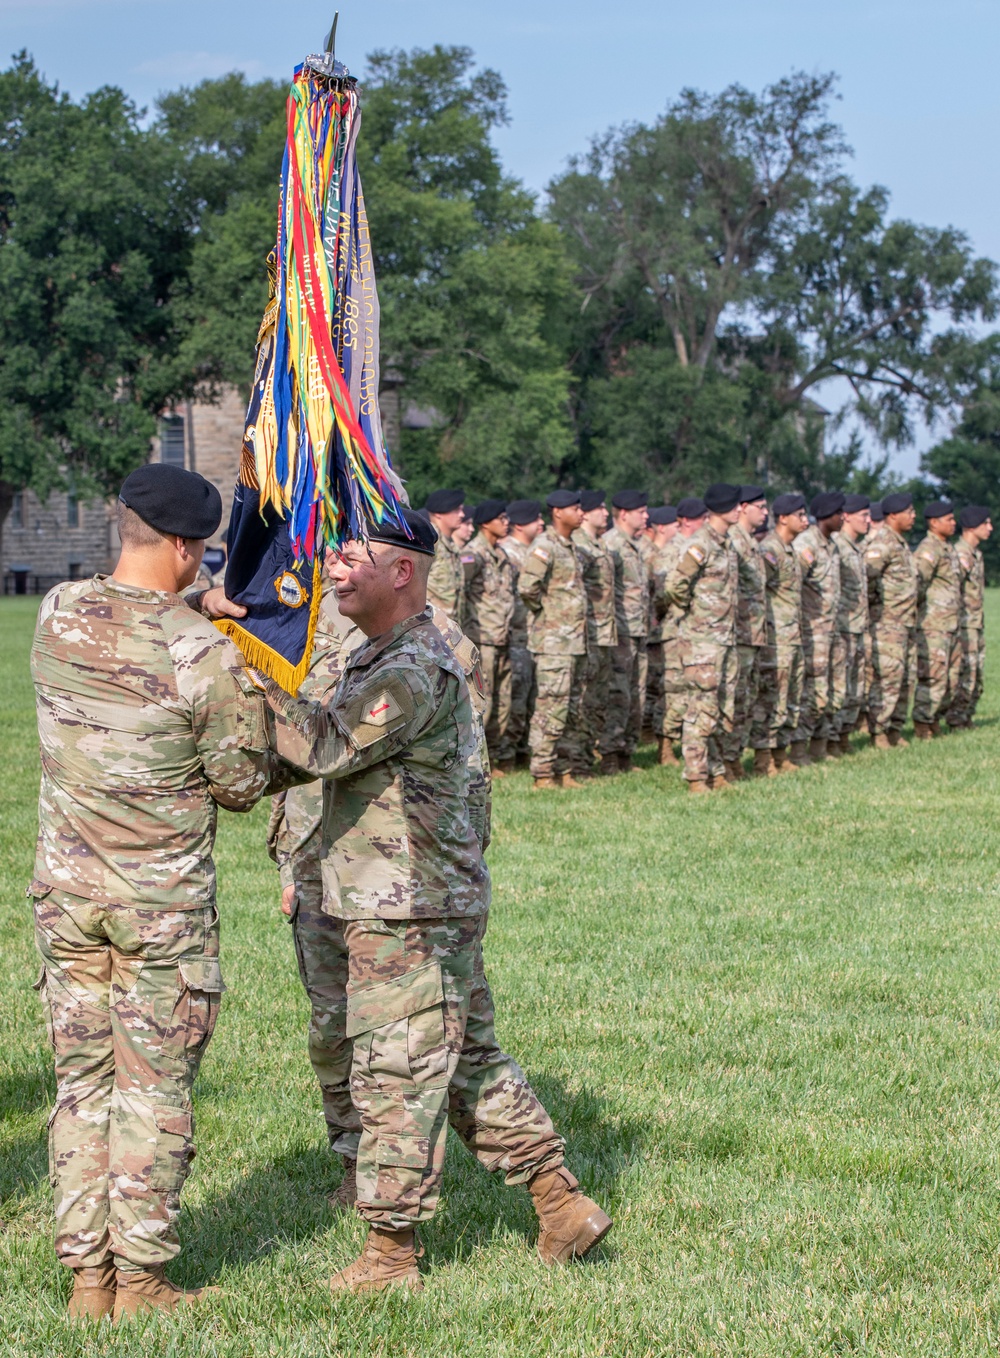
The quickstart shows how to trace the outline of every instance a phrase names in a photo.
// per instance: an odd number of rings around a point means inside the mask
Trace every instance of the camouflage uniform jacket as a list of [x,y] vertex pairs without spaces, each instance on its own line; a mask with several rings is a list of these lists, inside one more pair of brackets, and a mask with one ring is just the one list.
[[887,524],[883,522],[866,542],[865,557],[868,591],[870,625],[910,630],[915,625],[917,602],[917,576],[911,553],[903,537]]
[[601,539],[616,562],[616,608],[618,637],[621,642],[627,637],[643,638],[647,635],[649,608],[649,579],[647,566],[637,540],[629,537],[618,528],[613,528]]
[[529,612],[528,645],[532,653],[548,655],[585,655],[587,650],[587,602],[580,554],[572,543],[548,529],[537,539],[528,552],[518,578],[519,593]]
[[244,658],[232,642],[172,593],[139,589],[102,576],[58,586],[42,601],[31,655],[42,763],[35,883],[99,902],[169,910],[197,909],[215,901],[215,871],[212,859],[218,804],[235,811],[249,810],[267,789],[274,762],[267,743],[271,715],[244,673]]
[[442,609],[450,619],[461,627],[464,620],[464,580],[460,549],[448,538],[439,533],[435,548],[434,560],[428,576],[427,591],[428,602]]
[[481,531],[461,554],[464,577],[464,604],[463,629],[473,642],[479,645],[502,646],[508,642],[514,610],[516,573],[509,557],[499,546],[491,546]]
[[797,536],[793,545],[801,566],[802,578],[802,623],[804,640],[813,635],[832,635],[835,629],[840,597],[840,555],[832,541],[824,536],[817,525],[813,525]]
[[801,644],[801,571],[799,559],[792,546],[785,543],[773,529],[761,541],[759,550],[765,566],[767,597],[767,630],[768,644],[774,646],[795,646]]
[[737,644],[758,647],[765,645],[767,640],[766,615],[766,573],[757,542],[738,522],[730,528],[729,539],[739,558],[736,636]]
[[[664,593],[682,612],[679,633],[682,641],[696,646],[704,643],[725,647],[735,645],[738,590],[739,556],[725,534],[719,534],[710,524],[706,524],[685,541],[685,547],[664,583]],[[687,663],[702,663],[693,655]]]
[[913,555],[917,576],[917,626],[925,631],[940,632],[952,632],[958,629],[962,620],[962,571],[955,547],[928,533]]
[[653,642],[669,642],[677,639],[683,612],[665,593],[666,581],[683,552],[692,540],[678,532],[670,541],[655,550],[650,559],[649,567],[651,604],[650,609],[650,625],[647,640]]
[[861,545],[843,532],[833,534],[833,540],[840,557],[840,598],[837,615],[836,626],[837,632],[861,635],[868,630],[868,597],[866,567]]
[[351,919],[421,919],[479,915],[489,910],[490,878],[481,852],[487,787],[477,788],[472,774],[479,748],[470,691],[461,666],[434,625],[430,608],[367,640],[350,654],[341,682],[330,699],[318,704],[289,696],[270,680],[264,683],[275,717],[276,746],[281,757],[305,775],[334,781],[323,793],[323,909],[333,916]]
[[572,534],[572,541],[579,550],[588,605],[588,641],[591,647],[613,647],[617,645],[616,605],[615,600],[615,563],[602,539],[593,539],[581,527]]
[[985,580],[984,563],[982,553],[978,546],[970,545],[964,537],[960,537],[955,549],[959,564],[963,611],[962,625],[971,630],[982,630],[984,626],[984,598]]
[[508,641],[512,648],[526,649],[528,645],[528,613],[518,591],[517,583],[520,570],[531,548],[523,543],[511,534],[499,544],[507,556],[513,568],[514,606]]

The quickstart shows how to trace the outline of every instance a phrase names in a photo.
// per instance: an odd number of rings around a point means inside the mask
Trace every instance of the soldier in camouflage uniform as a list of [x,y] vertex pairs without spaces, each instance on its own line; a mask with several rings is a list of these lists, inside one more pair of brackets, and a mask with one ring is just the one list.
[[724,736],[731,734],[739,664],[736,641],[739,558],[727,535],[738,518],[739,487],[719,482],[708,489],[704,496],[709,521],[689,540],[663,586],[664,595],[681,611],[680,640],[688,698],[682,734],[685,779],[690,793],[705,793],[727,784],[723,751]]
[[802,766],[826,759],[828,741],[834,737],[831,716],[833,680],[832,675],[833,648],[840,597],[840,554],[832,539],[842,526],[844,497],[842,492],[823,492],[814,497],[810,507],[815,523],[795,538],[794,548],[799,559],[802,578],[802,615],[803,675],[798,725],[789,756],[793,763]]
[[431,523],[438,535],[435,550],[435,558],[428,582],[428,599],[461,628],[464,624],[464,576],[461,560],[461,545],[453,536],[465,521],[464,490],[437,490],[427,497],[425,509]]
[[852,494],[845,497],[843,526],[833,539],[840,557],[840,598],[837,617],[837,629],[833,644],[831,720],[835,729],[828,746],[828,753],[836,757],[850,753],[850,736],[857,726],[863,701],[867,656],[868,605],[865,561],[860,543],[870,528],[870,502],[867,496]]
[[655,552],[650,564],[651,615],[656,621],[651,633],[661,643],[663,662],[662,699],[655,708],[653,719],[658,748],[657,760],[660,765],[676,765],[680,763],[674,751],[674,745],[681,742],[684,718],[688,703],[688,692],[684,677],[684,665],[679,631],[682,612],[664,593],[664,583],[685,550],[688,542],[705,524],[707,512],[703,499],[694,497],[681,499],[677,507],[678,532],[666,545]]
[[[745,777],[741,758],[749,743],[753,710],[759,685],[761,652],[767,641],[766,612],[766,575],[755,532],[767,522],[768,511],[763,489],[756,486],[740,486],[738,516],[729,533],[729,541],[738,556],[738,597],[736,623],[736,637],[739,672],[736,681],[732,731],[723,737],[723,755],[727,777],[732,783]],[[755,760],[760,772],[766,772],[770,756],[768,751],[759,751]]]
[[794,539],[809,526],[804,497],[796,493],[778,496],[771,507],[775,526],[763,539],[759,549],[765,566],[767,621],[767,642],[760,657],[760,677],[751,733],[751,744],[755,751],[755,770],[765,776],[794,771],[795,767],[787,758],[787,748],[797,727],[803,664],[801,637],[801,574],[799,559],[792,546]]
[[663,551],[678,533],[677,510],[672,506],[661,506],[650,509],[647,530],[648,548],[643,551],[649,582],[649,612],[646,642],[646,659],[647,675],[642,727],[642,741],[657,740],[663,710],[664,662],[660,620],[654,606],[654,580],[657,562],[661,560]]
[[535,789],[579,786],[571,771],[584,761],[579,746],[583,737],[580,714],[587,661],[587,603],[581,554],[572,541],[572,533],[581,526],[583,515],[579,492],[563,490],[552,492],[546,502],[552,514],[552,527],[537,539],[520,570],[517,588],[529,614],[529,646],[535,661],[537,691],[529,738]]
[[464,631],[478,648],[487,707],[485,726],[490,759],[499,777],[514,769],[514,755],[508,736],[511,702],[511,673],[509,641],[515,606],[515,572],[509,556],[498,545],[508,535],[509,522],[504,501],[488,500],[476,507],[472,517],[478,533],[461,554],[465,580]]
[[495,1043],[492,1002],[481,959],[491,887],[483,852],[488,835],[488,783],[472,775],[478,747],[468,686],[461,667],[431,621],[422,559],[433,553],[433,535],[420,517],[407,513],[412,539],[388,524],[370,527],[371,544],[348,544],[332,568],[340,610],[351,616],[369,640],[352,652],[337,690],[323,705],[292,698],[268,680],[264,685],[275,714],[277,750],[302,776],[324,778],[323,835],[324,910],[342,920],[349,956],[346,1035],[353,1040],[352,1088],[362,1125],[357,1168],[357,1210],[370,1227],[362,1255],[331,1280],[332,1291],[363,1291],[395,1286],[421,1288],[413,1227],[432,1218],[439,1200],[448,1122],[485,1167],[529,1187],[540,1219],[539,1252],[550,1263],[585,1254],[612,1225],[563,1166],[563,1143],[520,1069]]
[[905,536],[912,528],[915,517],[910,494],[892,493],[882,501],[885,521],[870,534],[865,546],[865,560],[868,586],[871,651],[871,680],[868,697],[868,723],[873,746],[882,749],[908,745],[902,735],[915,668],[915,648],[914,633],[917,603],[917,575]]
[[648,570],[640,548],[641,535],[647,521],[647,494],[627,489],[612,498],[615,526],[605,535],[604,542],[614,561],[616,574],[616,616],[618,640],[613,659],[607,714],[600,744],[601,773],[606,775],[630,771],[634,751],[640,737],[646,686],[646,638],[649,616],[649,585]]
[[[532,500],[517,500],[507,505],[510,534],[499,544],[510,560],[514,570],[515,600],[510,636],[510,651],[512,676],[510,717],[508,723],[508,739],[516,764],[527,764],[529,757],[528,738],[536,691],[534,658],[528,647],[528,612],[517,590],[517,577],[534,542],[544,530],[540,501]],[[505,766],[503,772],[512,772],[511,768]]]
[[614,649],[617,644],[617,631],[615,597],[615,564],[601,536],[607,526],[608,514],[603,490],[581,492],[582,523],[571,535],[581,561],[588,605],[587,624],[587,660],[581,709],[581,739],[576,743],[577,761],[570,771],[577,779],[592,776],[593,757],[602,736],[607,709]]
[[960,516],[961,535],[956,548],[959,561],[962,596],[962,622],[960,633],[962,660],[957,689],[947,716],[948,727],[955,730],[970,728],[983,686],[984,626],[984,599],[985,577],[981,546],[992,534],[991,512],[985,507],[972,505],[962,509]]
[[222,499],[210,482],[173,466],[146,465],[125,480],[117,509],[122,551],[113,575],[56,586],[42,602],[32,652],[42,764],[37,851],[33,884],[35,934],[44,969],[38,982],[55,1056],[58,1095],[49,1123],[50,1173],[55,1195],[57,1257],[75,1272],[70,1312],[77,1317],[127,1314],[200,1300],[201,1292],[183,1292],[164,1278],[163,1266],[178,1253],[179,1196],[194,1155],[191,1089],[214,1028],[222,992],[213,852],[218,807],[248,811],[269,786],[268,709],[243,672],[243,658],[234,645],[178,597],[196,576],[205,541],[218,527]]
[[916,644],[917,674],[913,711],[914,733],[918,739],[930,739],[941,734],[940,722],[946,715],[958,686],[962,661],[961,628],[962,608],[961,568],[958,556],[950,541],[957,527],[952,506],[944,501],[933,501],[924,508],[928,532],[913,554],[918,579]]

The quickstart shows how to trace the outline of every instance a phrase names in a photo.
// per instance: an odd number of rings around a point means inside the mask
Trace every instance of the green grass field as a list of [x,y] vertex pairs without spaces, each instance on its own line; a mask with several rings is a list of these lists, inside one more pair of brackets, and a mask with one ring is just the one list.
[[[425,1233],[426,1292],[331,1300],[323,1281],[358,1252],[363,1226],[331,1217],[323,1197],[340,1175],[331,1163],[303,1038],[306,1011],[263,837],[267,810],[222,818],[219,853],[224,972],[230,990],[196,1090],[199,1153],[186,1195],[177,1281],[222,1284],[226,1296],[198,1315],[81,1331],[61,1318],[70,1279],[53,1258],[44,1125],[52,1091],[25,888],[31,876],[37,770],[28,656],[35,600],[0,600],[0,684],[3,738],[0,949],[0,1354],[37,1355],[282,1355],[606,1355],[995,1354],[1000,1342],[1000,779],[996,759],[1000,685],[988,689],[976,732],[885,755],[861,747],[855,757],[710,798],[686,798],[677,771],[650,768],[573,793],[531,794],[526,774],[498,786],[491,864],[495,899],[487,950],[501,1040],[525,1067],[567,1139],[569,1164],[617,1222],[595,1261],[550,1274],[534,1256],[534,1219],[527,1193],[486,1175],[452,1142],[440,1215]],[[1000,636],[1000,593],[990,596],[988,626]]]

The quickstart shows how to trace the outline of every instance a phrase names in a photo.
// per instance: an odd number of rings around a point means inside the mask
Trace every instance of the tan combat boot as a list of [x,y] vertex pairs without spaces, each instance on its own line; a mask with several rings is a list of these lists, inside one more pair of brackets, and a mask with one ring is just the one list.
[[921,740],[931,740],[934,735],[932,724],[914,721],[914,734],[916,739]]
[[674,751],[673,746],[673,742],[667,737],[660,736],[658,740],[658,752],[657,763],[661,766],[678,766],[680,761]]
[[533,790],[544,790],[559,789],[561,785],[560,781],[551,776],[535,776],[533,784]]
[[566,1263],[573,1259],[582,1257],[602,1239],[612,1227],[612,1221],[595,1202],[582,1193],[574,1176],[564,1166],[554,1170],[543,1170],[532,1179],[528,1186],[538,1216],[540,1228],[537,1250],[545,1264]]
[[222,1291],[217,1286],[185,1290],[167,1280],[162,1266],[158,1268],[136,1272],[116,1271],[117,1285],[114,1308],[114,1321],[119,1321],[122,1317],[133,1316],[149,1311],[161,1311],[172,1312],[180,1305],[195,1305]]
[[754,753],[753,777],[772,777],[777,776],[778,770],[775,764],[773,752],[769,749],[756,749]]
[[824,738],[814,738],[810,741],[809,748],[809,754],[811,762],[822,762],[827,757],[828,747],[828,741]]
[[711,789],[709,782],[697,780],[687,782],[688,793],[695,795],[705,795],[710,793]]
[[357,1184],[356,1180],[357,1160],[346,1155],[341,1155],[344,1171],[342,1181],[336,1190],[327,1197],[328,1204],[334,1212],[351,1212],[355,1210],[357,1199]]
[[890,729],[887,734],[891,748],[908,748],[909,742],[903,737],[901,732],[894,729]]
[[840,759],[843,753],[839,737],[829,739],[826,745],[826,754],[827,758]]
[[841,755],[850,756],[853,752],[850,737],[850,733],[841,733],[838,744]]
[[809,755],[808,749],[808,745],[806,741],[794,741],[790,748],[789,759],[792,764],[799,768],[807,767],[811,765],[812,761]]
[[412,1291],[424,1290],[416,1262],[423,1252],[417,1249],[414,1229],[391,1230],[370,1224],[365,1244],[361,1254],[356,1260],[328,1281],[331,1292],[349,1291],[355,1293],[367,1291],[379,1291],[394,1287],[405,1287]]
[[776,747],[773,751],[773,759],[776,770],[778,774],[787,774],[796,772],[797,766],[790,758],[786,747]]
[[882,731],[871,736],[871,742],[873,747],[880,750],[888,750],[892,748],[892,743],[888,735]]
[[618,757],[614,754],[606,754],[602,756],[598,772],[600,776],[616,776],[619,772]]
[[75,1269],[73,1273],[73,1290],[67,1309],[70,1318],[76,1320],[97,1320],[112,1315],[115,1309],[116,1291],[116,1273],[113,1261],[109,1259],[100,1265]]
[[564,772],[559,778],[559,783],[562,788],[571,789],[578,789],[585,785],[580,781],[570,772]]
[[944,734],[941,725],[940,719],[935,719],[931,724],[932,733],[934,737],[938,737]]
[[736,783],[745,779],[747,775],[745,771],[741,760],[735,760],[725,762],[726,778],[729,783]]
[[709,777],[707,785],[710,792],[728,791],[732,785],[729,780],[723,773],[722,775],[716,774]]

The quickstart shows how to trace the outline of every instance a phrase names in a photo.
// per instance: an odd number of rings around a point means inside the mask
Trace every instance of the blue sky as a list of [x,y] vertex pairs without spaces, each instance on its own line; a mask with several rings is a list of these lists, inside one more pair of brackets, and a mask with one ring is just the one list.
[[[862,184],[878,182],[890,188],[894,213],[933,225],[952,224],[968,232],[977,250],[1000,260],[1000,181],[998,169],[1000,10],[998,0],[850,0],[820,4],[776,0],[655,3],[651,0],[511,0],[493,5],[447,0],[342,0],[337,54],[358,72],[372,48],[464,44],[503,75],[510,89],[511,124],[495,138],[508,168],[538,191],[599,130],[630,120],[651,120],[685,84],[715,91],[736,80],[756,90],[794,68],[839,72],[841,98],[834,111],[855,151],[851,174]],[[158,92],[239,68],[252,77],[286,77],[297,60],[318,47],[329,26],[335,2],[263,0],[0,0],[0,47],[5,55],[26,46],[47,76],[78,96],[104,83],[117,83],[142,104],[152,104]]]

